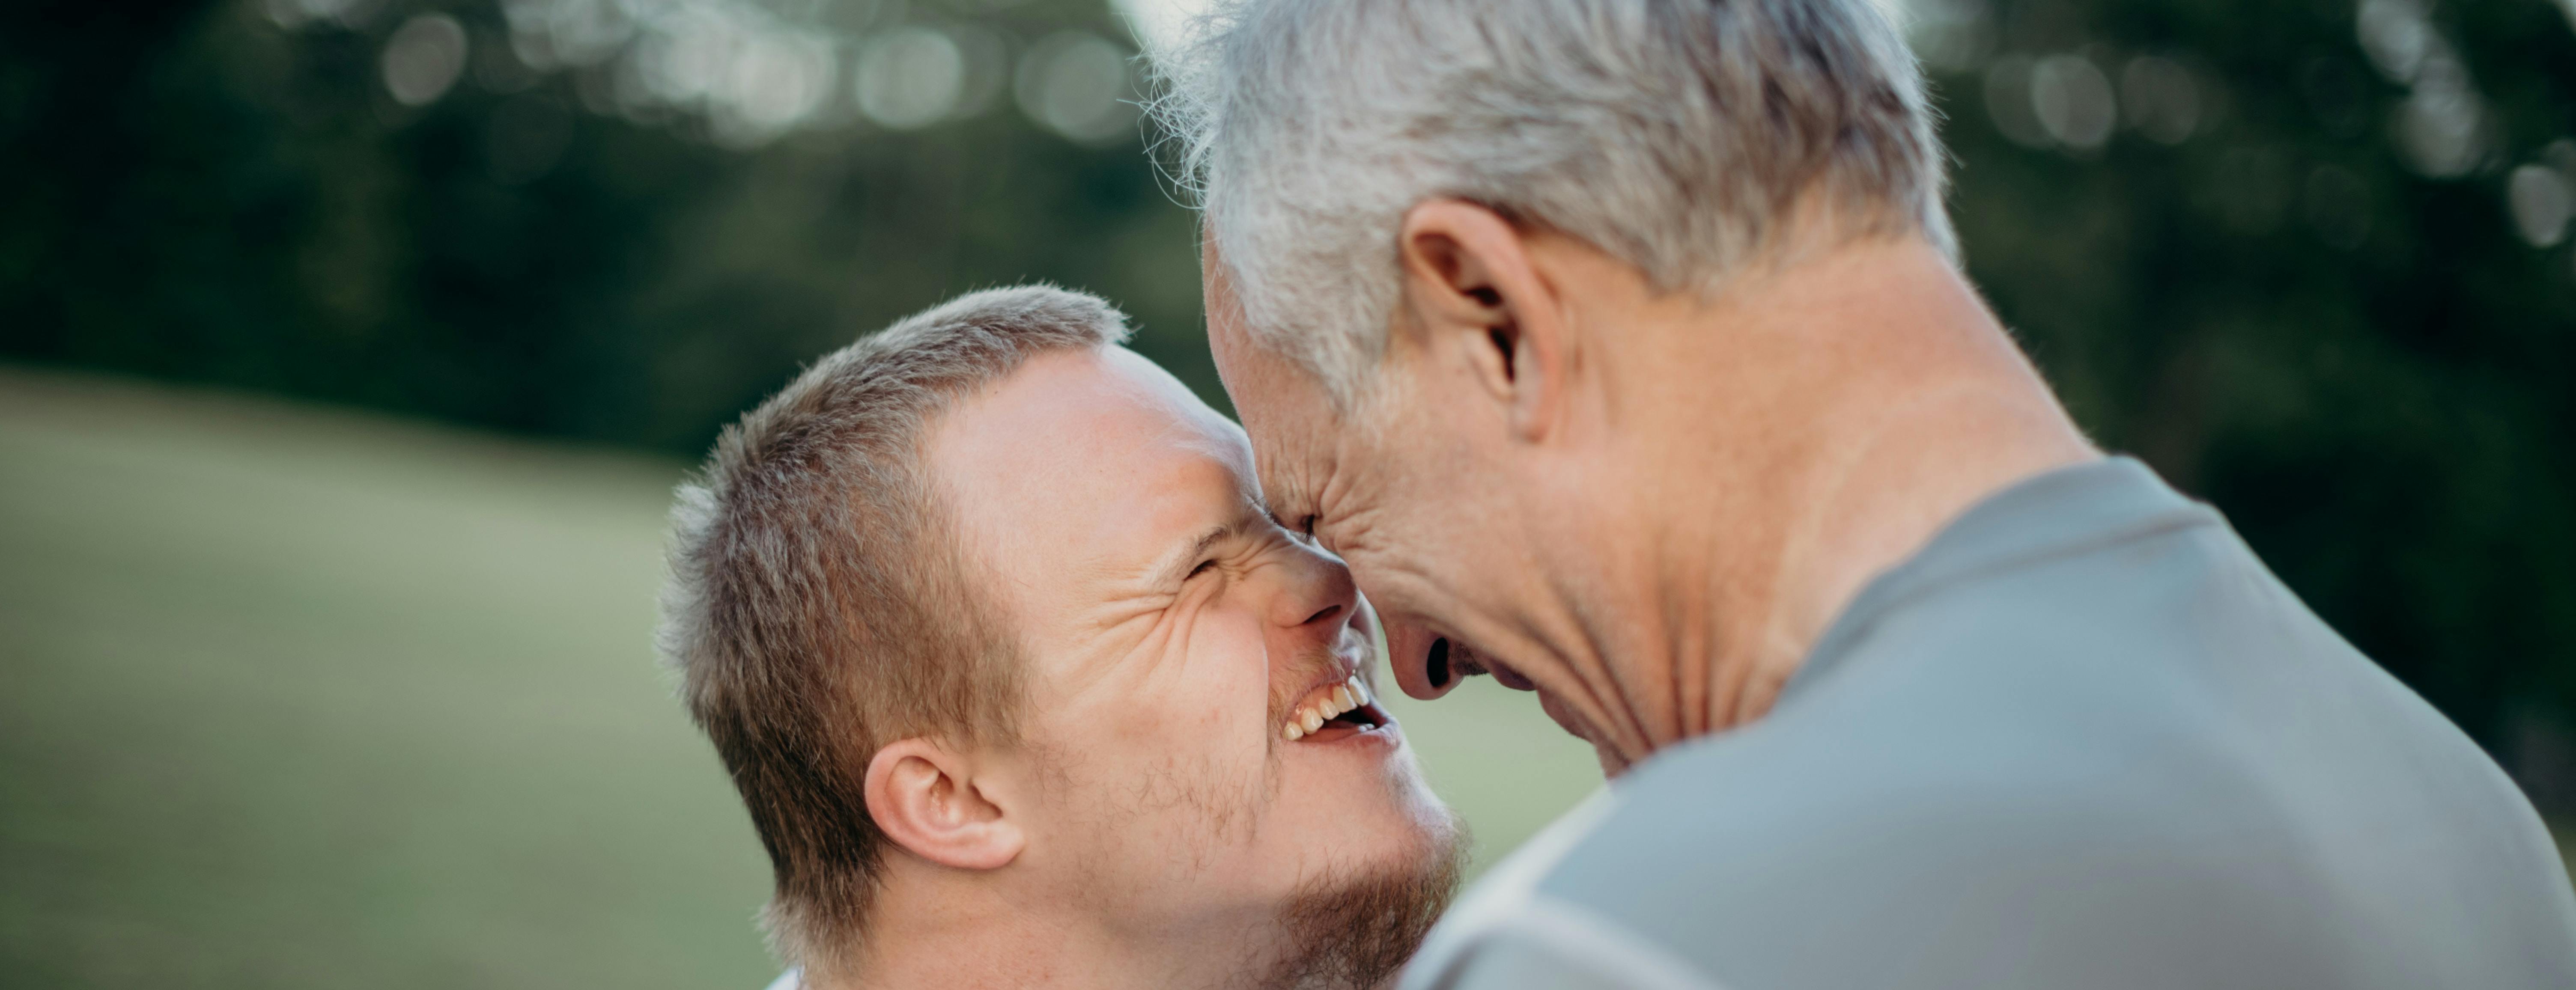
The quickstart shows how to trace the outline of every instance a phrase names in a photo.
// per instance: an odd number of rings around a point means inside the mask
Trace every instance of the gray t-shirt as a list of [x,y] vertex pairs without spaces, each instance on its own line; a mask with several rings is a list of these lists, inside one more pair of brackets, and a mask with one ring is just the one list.
[[2576,987],[2576,897],[2542,822],[2512,782],[2459,729],[2328,629],[2269,572],[2213,510],[2180,497],[2135,460],[2115,459],[2049,472],[1989,498],[1946,528],[1915,558],[1876,579],[1836,621],[1765,719],[1657,754],[1506,860],[1440,924],[1402,981],[1405,990],[1585,987],[1680,988],[2559,988]]

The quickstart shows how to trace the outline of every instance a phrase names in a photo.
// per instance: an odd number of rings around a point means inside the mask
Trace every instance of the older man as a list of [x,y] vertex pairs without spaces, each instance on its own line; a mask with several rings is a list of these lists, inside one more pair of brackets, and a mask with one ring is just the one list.
[[1479,671],[1522,689],[1596,750],[1615,785],[1500,866],[1434,933],[1408,987],[2576,987],[2576,911],[2559,858],[2532,807],[2470,740],[2313,617],[2209,508],[2176,494],[2138,462],[2097,454],[1957,269],[1941,201],[1941,156],[1917,71],[1884,13],[1866,0],[1259,0],[1226,8],[1198,44],[1168,55],[1165,110],[1204,202],[1209,336],[1279,518],[1345,557],[1393,630],[1399,683],[1426,700]]
[[982,292],[919,315],[829,356],[725,433],[701,480],[681,491],[663,647],[684,675],[686,702],[729,768],[777,871],[767,926],[808,987],[1373,987],[1409,956],[1454,884],[1454,826],[1423,785],[1404,737],[1370,695],[1371,621],[1341,563],[1266,517],[1243,434],[1160,369],[1121,347],[1123,318],[1096,298],[1044,288]]

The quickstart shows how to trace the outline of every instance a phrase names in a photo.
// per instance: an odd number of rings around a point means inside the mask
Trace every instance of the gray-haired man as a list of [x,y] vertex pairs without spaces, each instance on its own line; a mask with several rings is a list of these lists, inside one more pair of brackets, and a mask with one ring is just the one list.
[[1253,443],[1274,513],[1342,554],[1393,630],[1398,681],[1424,699],[1479,671],[1537,694],[1555,720],[1594,744],[1617,784],[1499,867],[1442,925],[1408,972],[1408,986],[1843,987],[2576,986],[2576,897],[2533,809],[2470,740],[2318,622],[2209,508],[2088,443],[1955,267],[1923,85],[1895,30],[1868,0],[1267,0],[1229,7],[1199,42],[1166,55],[1166,112],[1205,200],[1210,341]]

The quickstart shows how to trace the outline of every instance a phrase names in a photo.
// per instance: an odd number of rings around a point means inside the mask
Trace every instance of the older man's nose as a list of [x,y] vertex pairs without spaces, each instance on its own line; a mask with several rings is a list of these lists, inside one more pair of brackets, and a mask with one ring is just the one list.
[[1399,688],[1411,697],[1421,700],[1434,700],[1443,696],[1458,686],[1469,671],[1460,663],[1451,639],[1417,626],[1390,624],[1388,629],[1389,667]]

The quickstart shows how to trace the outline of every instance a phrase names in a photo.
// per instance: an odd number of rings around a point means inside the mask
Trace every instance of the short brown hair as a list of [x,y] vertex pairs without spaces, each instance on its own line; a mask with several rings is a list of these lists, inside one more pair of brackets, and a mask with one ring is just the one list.
[[774,948],[791,963],[837,968],[853,954],[879,877],[881,834],[867,812],[862,787],[869,760],[888,742],[927,734],[970,743],[1009,742],[1021,697],[1017,657],[966,571],[922,463],[927,423],[941,410],[1005,377],[1032,354],[1121,343],[1128,333],[1123,315],[1098,297],[1037,285],[974,293],[913,316],[825,357],[722,434],[701,473],[678,489],[659,646],[681,675],[684,701],[728,768],[775,867],[775,891],[763,918]]

